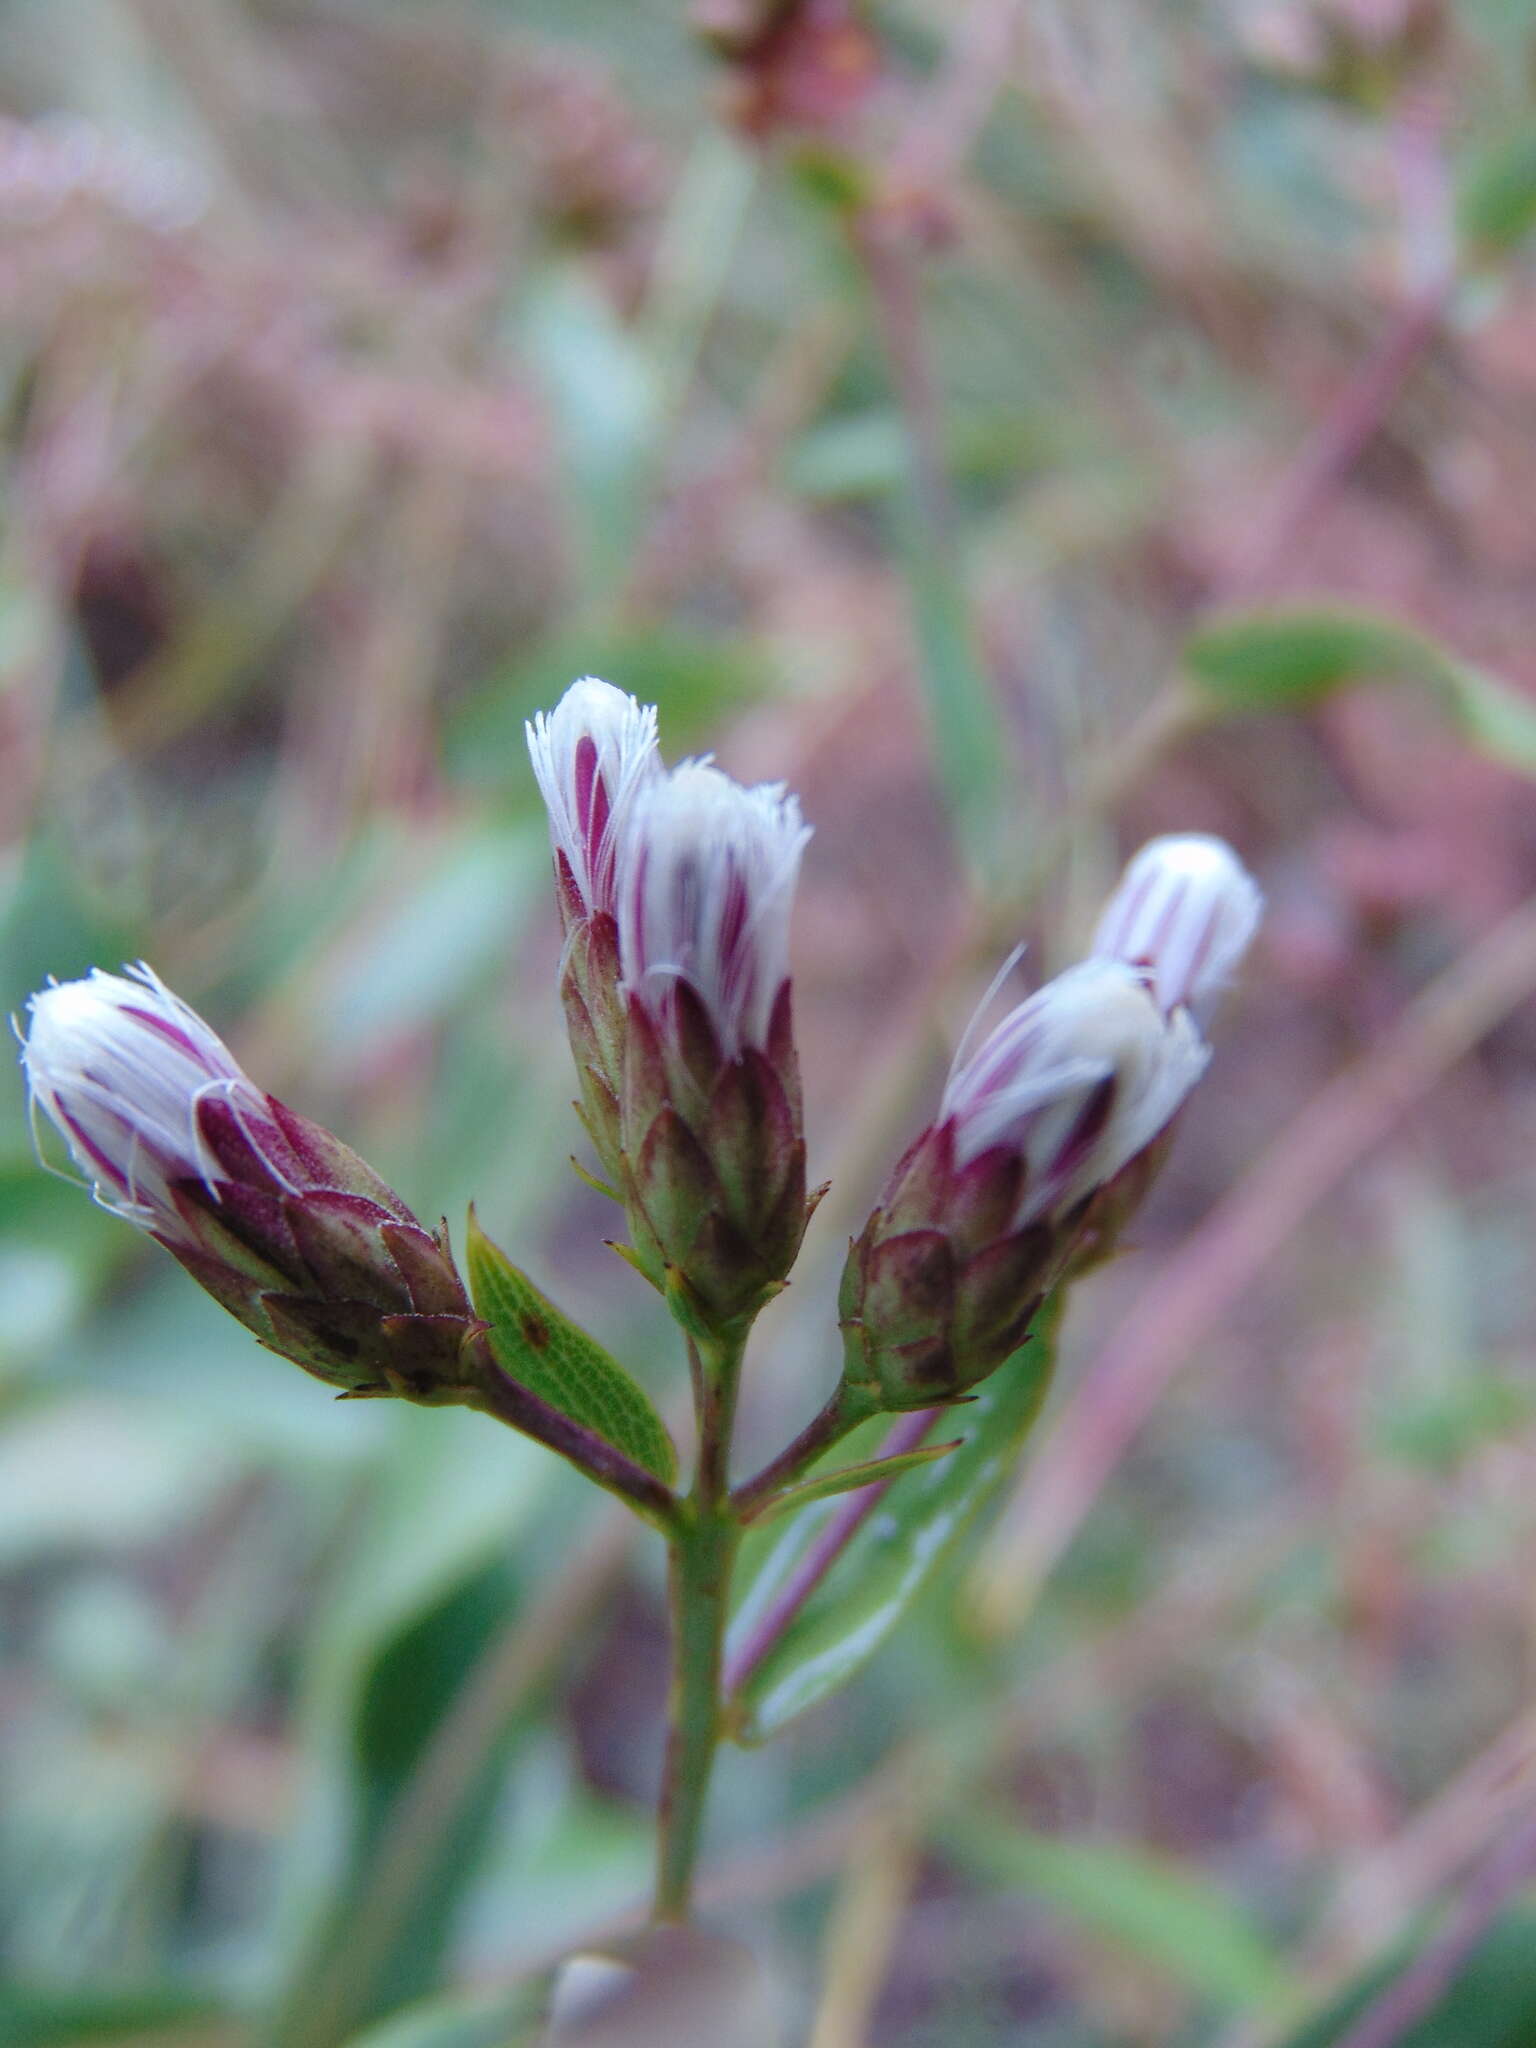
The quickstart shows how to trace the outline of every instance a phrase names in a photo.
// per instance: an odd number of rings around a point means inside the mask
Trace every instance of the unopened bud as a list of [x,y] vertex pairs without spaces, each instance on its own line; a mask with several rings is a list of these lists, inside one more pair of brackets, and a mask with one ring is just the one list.
[[1098,922],[1090,953],[1143,969],[1148,973],[1156,1000],[1165,1013],[1185,1005],[1204,1023],[1255,934],[1264,906],[1259,889],[1225,841],[1207,834],[1165,835],[1146,844],[1131,861]]
[[560,910],[567,938],[559,985],[581,1089],[581,1112],[604,1170],[617,1184],[622,1178],[618,1101],[623,1069],[624,1012],[615,911],[618,853],[626,817],[640,789],[659,772],[656,711],[595,677],[573,682],[552,712],[538,714],[526,727],[530,759],[548,811]]
[[938,1119],[900,1161],[846,1264],[839,1307],[847,1346],[846,1377],[888,1408],[917,1407],[954,1395],[989,1375],[1019,1345],[1042,1298],[1065,1268],[1093,1195],[1154,1143],[1204,1069],[1209,1054],[1186,1010],[1165,1017],[1135,968],[1096,959],[1069,970],[1015,1007],[973,1051],[962,1045],[946,1086]]
[[264,1344],[335,1386],[355,1394],[396,1393],[419,1399],[456,1398],[463,1340],[478,1328],[443,1236],[427,1232],[388,1186],[337,1138],[265,1094],[245,1075],[216,1033],[142,964],[121,977],[95,970],[84,980],[50,986],[32,997],[22,1059],[34,1106],[55,1124],[102,1205],[151,1234]]
[[744,788],[709,764],[692,761],[639,790],[625,827],[618,866],[620,952],[627,1007],[621,1129],[636,1251],[659,1282],[678,1275],[709,1318],[726,1321],[749,1312],[780,1285],[798,1250],[805,1224],[805,1159],[798,1073],[791,1025],[787,935],[798,868],[809,835],[794,798],[778,785]]

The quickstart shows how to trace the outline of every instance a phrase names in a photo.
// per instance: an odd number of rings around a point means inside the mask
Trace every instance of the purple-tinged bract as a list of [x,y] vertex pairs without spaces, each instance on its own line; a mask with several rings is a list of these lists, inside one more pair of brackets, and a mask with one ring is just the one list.
[[708,763],[689,762],[642,788],[627,819],[618,860],[619,952],[627,1003],[624,1074],[620,1094],[624,1186],[639,1261],[660,1285],[681,1284],[706,1319],[724,1323],[748,1314],[781,1285],[799,1248],[807,1215],[800,1091],[791,1020],[789,925],[800,860],[809,835],[794,798],[778,785],[745,788]]
[[1155,842],[1134,862],[1099,926],[1092,958],[1064,972],[1019,1004],[973,1046],[974,1024],[953,1064],[936,1119],[899,1161],[845,1265],[840,1301],[848,1383],[879,1406],[916,1408],[958,1394],[997,1368],[1021,1342],[1044,1296],[1064,1274],[1109,1251],[1158,1170],[1175,1116],[1210,1058],[1198,1024],[1252,936],[1262,904],[1256,888],[1221,841],[1183,838]]
[[478,1329],[442,1231],[430,1234],[380,1178],[340,1140],[258,1089],[210,1027],[145,966],[118,977],[95,970],[81,981],[51,985],[32,997],[22,1059],[34,1106],[54,1124],[103,1205],[150,1233],[264,1344],[337,1387],[354,1394],[401,1394],[419,1400],[458,1399],[464,1341]]

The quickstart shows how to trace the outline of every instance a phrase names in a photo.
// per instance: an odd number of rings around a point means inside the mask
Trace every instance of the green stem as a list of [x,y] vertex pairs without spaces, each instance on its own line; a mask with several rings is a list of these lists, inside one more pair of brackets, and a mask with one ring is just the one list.
[[577,1466],[588,1478],[625,1501],[634,1511],[665,1532],[671,1529],[679,1515],[679,1504],[671,1489],[653,1473],[504,1373],[482,1338],[473,1345],[474,1381],[461,1390],[462,1403],[488,1414],[540,1442]]
[[705,1344],[689,1344],[699,1409],[699,1455],[695,1483],[669,1532],[669,1598],[673,1643],[667,1738],[659,1819],[658,1862],[654,1914],[656,1922],[679,1923],[688,1920],[710,1779],[722,1729],[723,1642],[740,1527],[729,1497],[730,1444],[745,1334],[742,1329]]
[[728,1512],[691,1515],[672,1541],[669,1580],[674,1635],[673,1666],[662,1798],[654,1917],[659,1923],[688,1920],[709,1784],[721,1730],[721,1682],[724,1628],[739,1530]]
[[878,1410],[868,1398],[844,1381],[810,1424],[766,1466],[738,1488],[732,1497],[733,1505],[743,1520],[750,1519],[766,1502],[802,1477],[823,1455]]

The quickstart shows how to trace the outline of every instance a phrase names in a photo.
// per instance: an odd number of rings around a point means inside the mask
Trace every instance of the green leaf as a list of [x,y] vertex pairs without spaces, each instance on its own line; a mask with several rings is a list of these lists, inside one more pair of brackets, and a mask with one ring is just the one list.
[[676,1453],[668,1432],[644,1391],[602,1347],[573,1323],[486,1237],[471,1209],[467,1242],[467,1266],[475,1308],[490,1326],[490,1340],[497,1359],[509,1376],[670,1484],[676,1475]]
[[1422,685],[1470,745],[1506,767],[1536,778],[1536,705],[1501,679],[1459,658],[1426,636],[1389,618],[1349,607],[1322,607],[1241,615],[1220,619],[1195,634],[1185,648],[1185,665],[1201,702],[1215,712],[1226,715],[1304,709],[1342,687],[1368,680],[1401,680]]
[[0,1980],[0,2039],[7,2048],[85,2048],[85,2044],[131,2043],[136,2048],[151,2040],[159,2048],[207,2048],[236,2038],[235,2018],[209,1995],[171,1984],[130,1990],[82,1986],[41,1988]]
[[362,1672],[355,1699],[348,1778],[350,1835],[345,1862],[326,1909],[311,1922],[308,1941],[279,2013],[276,2038],[294,2048],[320,2048],[428,1993],[441,1979],[464,1895],[481,1865],[497,1814],[496,1789],[518,1724],[504,1725],[410,1849],[410,1869],[402,1889],[395,1868],[410,1791],[467,1684],[517,1612],[520,1591],[509,1564],[494,1557],[477,1565],[380,1643]]
[[763,1526],[811,1503],[892,1479],[913,1468],[936,1461],[954,1451],[965,1440],[957,1439],[884,1458],[877,1457],[812,1478],[790,1489],[749,1518],[756,1526]]
[[[1457,1971],[1452,1982],[1417,2021],[1393,2036],[1394,2048],[1527,2048],[1536,2037],[1536,1913],[1518,1910],[1496,1923]],[[1383,1988],[1412,1961],[1415,1944],[1403,1944],[1384,1962],[1376,1965],[1321,2012],[1284,2040],[1283,2048],[1336,2048]]]
[[990,1883],[1019,1887],[1092,1933],[1160,1968],[1202,1998],[1239,2008],[1275,2006],[1293,1997],[1295,1988],[1283,1964],[1246,1915],[1214,1883],[1171,1860],[1122,1843],[1065,1840],[978,1816],[943,1829],[940,1843],[957,1862]]
[[1205,700],[1222,711],[1251,712],[1305,708],[1342,686],[1365,678],[1411,675],[1440,682],[1450,662],[1431,642],[1388,619],[1347,608],[1312,608],[1229,616],[1198,631],[1185,646],[1185,664]]
[[399,1411],[388,1455],[347,1522],[351,1540],[324,1588],[306,1658],[305,1799],[284,1844],[280,1924],[287,1934],[283,1987],[271,2031],[274,2048],[333,2048],[353,2031],[435,1990],[444,1981],[445,1955],[504,1815],[497,1794],[513,1744],[525,1738],[534,1703],[524,1698],[478,1728],[455,1721],[463,1701],[485,1685],[522,1605],[518,1574],[563,1485],[574,1503],[583,1491],[565,1467],[527,1440],[485,1427],[483,1418],[462,1410]]
[[[983,871],[997,856],[1001,838],[1012,815],[1011,799],[1017,783],[1010,770],[1010,746],[994,683],[979,649],[959,565],[950,549],[939,546],[920,510],[921,488],[914,473],[891,509],[892,532],[907,586],[937,774],[953,831],[969,856]],[[915,470],[916,457],[909,453],[908,470]]]
[[[531,774],[509,778],[506,764],[522,750],[524,721],[555,703],[575,675],[597,673],[644,702],[656,702],[670,752],[701,744],[738,707],[761,700],[774,686],[775,674],[765,648],[739,632],[729,634],[680,625],[601,621],[555,632],[496,668],[471,689],[449,719],[444,743],[453,775],[493,794],[498,803],[521,806],[531,817],[540,803]],[[540,870],[541,885],[546,881],[547,852]]]
[[[914,1474],[884,1502],[855,1535],[826,1579],[745,1684],[738,1697],[738,1739],[750,1744],[765,1741],[801,1713],[847,1683],[886,1639],[952,1546],[1011,1471],[1050,1386],[1061,1307],[1059,1296],[1046,1305],[1029,1342],[984,1383],[962,1411],[966,1432],[958,1448]],[[820,1501],[793,1519],[760,1573],[733,1626],[738,1638],[747,1632],[821,1526],[827,1509]]]
[[1469,165],[1458,196],[1459,227],[1464,242],[1486,253],[1503,252],[1522,240],[1536,223],[1536,128],[1526,127],[1484,148]]
[[575,265],[545,274],[523,302],[519,351],[543,389],[558,430],[562,475],[569,489],[575,531],[588,589],[594,593],[617,584],[624,572],[643,508],[647,477],[662,417],[662,394],[656,369],[634,333],[595,282]]
[[436,1997],[411,2006],[350,2040],[346,2048],[518,2048],[518,2044],[535,2042],[542,2028],[543,1985],[535,1982],[508,1989],[500,1987]]

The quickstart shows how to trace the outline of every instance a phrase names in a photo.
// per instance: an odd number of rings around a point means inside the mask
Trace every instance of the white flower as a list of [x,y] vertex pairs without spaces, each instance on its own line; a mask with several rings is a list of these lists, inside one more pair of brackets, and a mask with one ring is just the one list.
[[695,761],[642,785],[623,825],[617,882],[620,952],[625,986],[649,1010],[660,1006],[668,981],[685,981],[698,996],[728,1057],[750,1045],[765,1046],[775,1002],[788,977],[788,926],[801,856],[810,836],[795,798],[780,784],[743,787],[708,762]]
[[1133,858],[1099,920],[1090,950],[1093,956],[1149,970],[1154,995],[1165,1014],[1185,1004],[1203,1021],[1251,942],[1263,909],[1262,895],[1229,846],[1216,836],[1186,834],[1154,838]]
[[1018,1005],[972,1053],[962,1046],[946,1085],[939,1116],[953,1123],[956,1163],[962,1166],[997,1145],[1018,1149],[1026,1168],[1019,1224],[1068,1208],[1111,1178],[1165,1128],[1204,1069],[1210,1054],[1187,1010],[1165,1016],[1134,968],[1115,962],[1091,959],[1064,972]]
[[657,772],[657,711],[598,678],[586,677],[571,684],[552,713],[540,713],[525,727],[532,766],[548,811],[552,842],[585,915],[615,910],[615,855],[624,817],[638,789]]
[[175,1181],[200,1180],[211,1189],[216,1165],[197,1125],[197,1107],[212,1094],[226,1099],[242,1127],[253,1133],[270,1122],[266,1099],[242,1071],[219,1037],[142,962],[120,977],[95,969],[83,980],[51,985],[28,999],[30,1021],[21,1056],[33,1104],[55,1124],[101,1204],[140,1226],[180,1240],[188,1236],[169,1192]]

